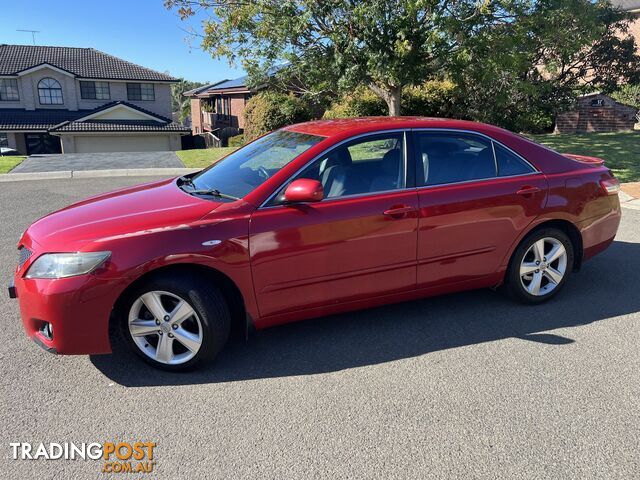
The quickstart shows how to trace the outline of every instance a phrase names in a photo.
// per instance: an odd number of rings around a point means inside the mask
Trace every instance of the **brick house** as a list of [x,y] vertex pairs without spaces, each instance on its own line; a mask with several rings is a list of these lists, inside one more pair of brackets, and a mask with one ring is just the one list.
[[12,148],[23,154],[123,151],[181,150],[181,137],[190,131],[173,122],[171,118],[171,85],[178,79],[90,48],[77,48],[50,46],[13,45],[0,44],[0,146]]
[[633,19],[629,25],[629,32],[635,39],[636,43],[640,48],[640,0],[611,0],[611,4],[616,7],[632,15]]
[[556,119],[555,133],[609,132],[627,130],[633,130],[638,110],[634,107],[617,102],[610,96],[598,93],[592,93],[578,97],[576,107],[572,110],[559,114]]
[[191,106],[191,127],[193,135],[211,134],[224,143],[228,137],[236,135],[243,132],[245,126],[244,119],[244,111],[246,103],[253,93],[247,86],[247,76],[231,80],[224,80],[185,92],[184,95],[190,98]]

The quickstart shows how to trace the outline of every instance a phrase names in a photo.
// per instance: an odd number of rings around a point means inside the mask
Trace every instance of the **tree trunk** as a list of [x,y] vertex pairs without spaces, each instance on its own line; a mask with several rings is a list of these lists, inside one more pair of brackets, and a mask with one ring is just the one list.
[[402,86],[393,87],[389,86],[385,86],[383,87],[375,83],[371,82],[368,87],[381,98],[387,104],[389,116],[401,116],[401,102]]

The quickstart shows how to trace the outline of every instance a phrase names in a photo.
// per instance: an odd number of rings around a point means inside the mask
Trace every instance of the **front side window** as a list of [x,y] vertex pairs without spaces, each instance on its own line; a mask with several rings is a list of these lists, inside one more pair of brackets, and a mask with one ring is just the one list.
[[17,79],[0,79],[0,101],[19,101],[19,94],[18,90]]
[[43,105],[63,104],[63,97],[62,88],[59,82],[52,78],[43,78],[38,84],[39,103]]
[[[405,187],[403,133],[391,133],[370,136],[347,143],[333,149],[314,162],[295,178],[308,178],[318,180],[323,186],[324,198],[336,198],[345,196],[390,191]],[[276,198],[274,204],[283,201],[283,190]]]
[[7,133],[4,133],[0,132],[0,147],[8,147],[8,137]]
[[84,81],[80,81],[81,99],[90,99],[105,100],[110,99],[110,91],[108,82]]
[[322,137],[284,130],[278,130],[242,147],[219,162],[193,177],[192,182],[195,189],[202,190],[216,189],[226,194],[241,198],[245,196],[298,156],[325,138]]
[[150,83],[127,83],[127,94],[128,100],[139,101],[151,101],[155,100],[154,84]]
[[417,132],[416,137],[417,173],[419,184],[428,186],[461,182],[480,179],[492,178],[496,176],[496,165],[491,140],[477,135],[461,133],[431,132]]

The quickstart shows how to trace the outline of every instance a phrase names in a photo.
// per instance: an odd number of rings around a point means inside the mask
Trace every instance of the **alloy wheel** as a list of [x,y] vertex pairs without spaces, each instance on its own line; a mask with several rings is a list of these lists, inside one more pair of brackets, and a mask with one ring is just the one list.
[[151,359],[163,364],[176,365],[187,362],[193,358],[201,348],[203,339],[203,330],[201,321],[198,315],[191,305],[184,299],[170,292],[157,290],[147,292],[138,297],[129,311],[128,326],[131,337],[139,349]]
[[565,275],[567,267],[567,252],[562,242],[556,238],[550,237],[545,237],[534,242],[529,248],[522,259],[519,270],[520,280],[525,290],[531,295],[540,297],[548,294],[554,290],[562,281]]

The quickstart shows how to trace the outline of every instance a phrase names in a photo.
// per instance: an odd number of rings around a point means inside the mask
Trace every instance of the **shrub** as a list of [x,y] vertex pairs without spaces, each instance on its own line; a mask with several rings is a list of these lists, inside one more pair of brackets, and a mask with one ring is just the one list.
[[456,116],[454,112],[454,106],[455,84],[450,81],[429,81],[420,86],[404,88],[401,107],[403,115],[425,116],[436,117],[447,117]]
[[228,146],[231,147],[240,147],[244,145],[245,143],[243,134],[242,134],[234,136],[228,138]]
[[244,137],[247,142],[252,140],[273,130],[292,124],[309,120],[311,116],[309,109],[303,100],[291,94],[287,94],[276,92],[265,91],[254,96],[247,102],[244,113],[245,125]]
[[340,99],[332,104],[330,108],[325,111],[323,117],[327,119],[372,116],[381,116],[386,115],[388,111],[385,102],[379,97],[366,87],[359,87],[354,92],[345,95]]
[[[403,91],[402,97],[401,114],[409,116],[437,116],[442,117],[451,116],[453,111],[453,102],[455,86],[451,81],[430,81],[420,86],[414,87],[406,87]],[[353,92],[344,96],[333,104],[324,114],[324,118],[341,118],[371,116],[384,116],[388,114],[388,109],[384,101],[366,87],[360,87]]]
[[[638,84],[633,85],[631,84],[626,84],[621,87],[616,91],[614,91],[611,95],[616,101],[624,104],[632,106],[640,110],[640,85]],[[636,115],[636,121],[640,123],[640,111]]]

